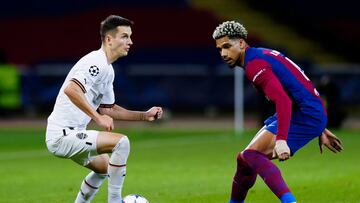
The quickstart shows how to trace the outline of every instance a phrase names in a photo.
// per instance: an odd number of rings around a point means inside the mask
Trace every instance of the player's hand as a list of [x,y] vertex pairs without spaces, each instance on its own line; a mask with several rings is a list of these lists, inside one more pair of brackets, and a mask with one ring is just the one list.
[[163,113],[163,111],[161,107],[153,107],[151,108],[147,111],[145,113],[145,120],[149,121],[153,121],[161,118]]
[[284,161],[290,158],[290,150],[288,146],[286,141],[284,140],[277,140],[275,144],[273,155],[274,156],[276,157],[277,156],[280,161]]
[[110,132],[111,131],[114,129],[113,117],[112,119],[110,116],[106,115],[99,115],[99,116],[95,121],[99,126],[104,128],[105,130]]
[[323,149],[324,144],[328,149],[335,153],[340,152],[344,149],[343,148],[341,140],[338,138],[332,133],[329,130],[325,129],[322,134],[323,135],[319,136],[319,142],[320,152],[322,155]]

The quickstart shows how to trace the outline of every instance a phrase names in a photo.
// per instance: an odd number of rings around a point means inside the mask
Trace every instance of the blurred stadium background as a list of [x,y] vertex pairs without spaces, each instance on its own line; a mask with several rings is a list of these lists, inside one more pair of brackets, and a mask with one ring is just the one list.
[[[98,30],[100,21],[110,14],[118,14],[135,20],[133,39],[134,44],[128,57],[121,59],[114,64],[116,74],[115,83],[116,101],[129,109],[145,109],[152,105],[160,105],[172,112],[175,119],[177,115],[196,115],[203,117],[232,116],[234,102],[234,88],[233,73],[220,59],[211,36],[213,29],[224,20],[236,19],[245,24],[250,33],[250,45],[275,48],[283,52],[299,64],[315,82],[329,106],[330,123],[338,128],[346,121],[354,127],[353,120],[359,117],[360,89],[360,70],[358,52],[360,30],[359,25],[359,16],[355,9],[358,3],[348,0],[341,4],[326,2],[326,9],[323,1],[313,2],[293,1],[289,2],[281,0],[269,3],[264,2],[259,5],[251,0],[228,0],[224,1],[206,0],[159,0],[147,1],[143,0],[71,1],[55,1],[50,4],[41,0],[34,2],[15,0],[2,3],[0,15],[0,58],[1,62],[0,75],[0,98],[1,118],[43,118],[50,112],[59,89],[67,72],[80,57],[92,50],[98,49],[100,42]],[[246,113],[261,119],[270,113],[266,110],[266,103],[252,88],[245,79],[244,100]]]
[[[155,104],[167,109],[166,119],[159,123],[151,125],[127,123],[120,123],[120,128],[140,129],[153,127],[188,130],[194,130],[194,135],[200,134],[196,129],[226,129],[207,134],[229,134],[234,125],[234,72],[223,63],[215,47],[211,36],[215,27],[224,20],[239,20],[248,28],[250,45],[268,47],[281,51],[300,65],[315,83],[327,103],[329,118],[329,127],[337,129],[339,134],[352,134],[345,139],[351,143],[351,136],[358,135],[360,127],[360,60],[358,52],[360,44],[360,15],[358,11],[360,3],[352,0],[344,0],[340,2],[300,0],[287,1],[215,0],[106,0],[50,1],[40,0],[34,1],[14,0],[1,2],[0,16],[0,160],[7,161],[11,164],[0,170],[1,175],[6,174],[18,167],[16,156],[11,152],[25,150],[44,150],[27,156],[50,159],[42,142],[46,118],[52,109],[59,89],[66,75],[74,63],[89,51],[98,49],[100,45],[99,28],[100,21],[110,14],[117,14],[135,21],[132,38],[134,43],[128,56],[115,62],[114,67],[116,74],[114,85],[117,103],[129,109],[144,110]],[[248,81],[244,80],[245,128],[251,131],[260,125],[263,119],[275,111],[253,88]],[[239,145],[235,145],[233,139],[225,136],[220,142],[229,141],[233,146],[222,150],[231,150],[227,169],[224,173],[230,180],[233,170],[235,153],[252,138],[248,133]],[[13,189],[0,189],[0,202],[46,202],[45,197],[41,200],[14,198]],[[72,176],[76,179],[67,192],[70,199],[85,173]],[[260,197],[267,198],[270,192],[265,190],[263,197],[262,193],[253,202],[263,202]],[[351,191],[359,191],[360,183],[356,182],[349,186]],[[216,148],[216,140],[211,135],[206,143]],[[70,163],[67,169],[76,175],[77,167]],[[35,137],[31,142],[25,132],[30,128],[35,128],[28,134]],[[201,197],[189,195],[198,203],[211,201],[201,201]],[[355,195],[346,202],[356,202],[360,197]],[[142,141],[145,129],[134,142]],[[196,138],[195,144],[201,145],[204,132],[200,139]],[[223,199],[229,195],[227,193],[213,198]],[[53,158],[51,164],[60,164],[60,160]],[[137,189],[129,181],[125,187]],[[34,148],[26,147],[26,143],[32,143]],[[167,202],[176,202],[172,196]],[[163,194],[157,194],[158,202]],[[340,159],[336,164],[341,169]],[[14,186],[25,186],[18,182]],[[355,148],[347,150],[356,153]],[[67,202],[65,199],[53,202]],[[182,198],[182,202],[192,202]],[[105,193],[99,197],[105,199]],[[8,134],[13,134],[14,141]],[[352,144],[359,143],[359,138]],[[354,158],[350,153],[349,160]],[[339,175],[334,178],[345,178]],[[305,189],[304,194],[310,191]],[[25,172],[19,176],[24,177]]]

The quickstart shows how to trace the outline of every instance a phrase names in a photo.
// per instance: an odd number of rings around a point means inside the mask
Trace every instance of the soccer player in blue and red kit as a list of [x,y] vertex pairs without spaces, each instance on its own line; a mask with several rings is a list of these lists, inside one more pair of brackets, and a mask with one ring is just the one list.
[[229,203],[243,203],[249,189],[254,185],[257,175],[260,175],[263,180],[276,196],[280,199],[282,203],[292,203],[296,202],[295,198],[285,182],[278,167],[270,161],[273,159],[278,159],[282,161],[289,159],[295,152],[301,148],[314,138],[319,137],[319,144],[321,152],[324,145],[334,152],[340,152],[343,148],[340,140],[326,128],[327,120],[327,116],[321,98],[309,79],[297,65],[278,51],[264,48],[257,48],[251,47],[246,43],[247,35],[247,31],[243,25],[234,21],[226,21],[218,26],[213,33],[213,37],[216,42],[216,46],[225,62],[232,68],[239,66],[243,67],[247,77],[260,92],[264,93],[269,100],[275,103],[276,109],[276,113],[265,121],[264,126],[255,136],[248,146],[241,152],[237,155],[237,169],[233,180],[231,198]]

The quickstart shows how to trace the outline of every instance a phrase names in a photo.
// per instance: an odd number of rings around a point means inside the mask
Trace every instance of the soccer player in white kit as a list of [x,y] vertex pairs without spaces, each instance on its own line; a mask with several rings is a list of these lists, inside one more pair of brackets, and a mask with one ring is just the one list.
[[[147,112],[139,111],[130,111],[115,104],[115,100],[113,88],[114,74],[113,68],[111,64],[119,58],[127,55],[131,45],[133,44],[131,38],[133,22],[125,18],[115,15],[111,15],[101,22],[100,31],[102,43],[100,50],[93,51],[81,58],[73,67],[67,76],[63,84],[57,97],[53,111],[49,117],[46,132],[46,143],[49,151],[56,156],[70,159],[83,166],[92,170],[85,178],[82,183],[78,194],[75,203],[81,203],[90,202],[93,198],[104,180],[108,177],[108,203],[122,203],[121,191],[126,171],[126,164],[130,149],[129,138],[125,135],[111,132],[114,128],[113,119],[122,120],[152,121],[161,118],[162,114],[162,107],[152,107]],[[98,125],[106,130],[104,131],[88,130],[86,128],[92,118]],[[111,153],[110,158],[108,153]]]

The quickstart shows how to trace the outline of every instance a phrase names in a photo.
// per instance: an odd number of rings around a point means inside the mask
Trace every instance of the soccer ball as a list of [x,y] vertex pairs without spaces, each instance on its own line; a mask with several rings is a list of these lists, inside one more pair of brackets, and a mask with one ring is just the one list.
[[131,194],[126,196],[125,196],[123,200],[123,203],[149,203],[149,201],[145,198],[143,196],[136,194]]

